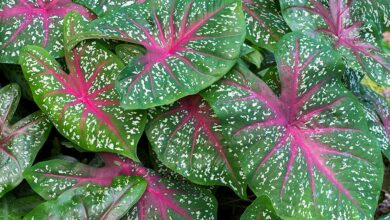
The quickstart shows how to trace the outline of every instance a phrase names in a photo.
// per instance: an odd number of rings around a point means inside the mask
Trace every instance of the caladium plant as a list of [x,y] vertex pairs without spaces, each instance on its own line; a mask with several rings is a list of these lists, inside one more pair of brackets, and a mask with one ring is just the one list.
[[262,196],[258,198],[249,206],[248,207],[243,214],[240,219],[243,220],[255,219],[260,220],[280,220],[280,219],[276,214],[271,202],[266,196]]
[[246,38],[258,47],[262,47],[267,49],[273,51],[277,43],[281,38],[285,34],[289,32],[290,30],[287,24],[283,18],[279,8],[279,1],[275,0],[243,0],[243,10],[245,13],[245,17],[247,25],[247,34]]
[[40,220],[51,219],[118,219],[124,216],[129,210],[140,198],[146,189],[147,183],[142,177],[134,176],[125,177],[123,176],[119,176],[113,180],[111,186],[107,187],[103,187],[98,185],[88,184],[77,187],[69,190],[60,195],[57,199],[46,202],[38,206],[23,218],[27,220],[40,219]]
[[376,137],[378,143],[382,150],[382,153],[388,158],[390,158],[390,109],[389,104],[386,99],[361,82],[364,76],[355,71],[348,69],[344,75],[346,79],[347,85],[357,98],[359,98],[364,106],[364,109],[366,113],[366,117],[368,121],[369,128]]
[[[57,207],[61,205],[61,201],[64,195],[74,195],[68,191],[76,192],[82,190],[90,184],[105,186],[111,186],[111,182],[118,176],[138,176],[142,177],[147,181],[147,185],[145,193],[138,191],[140,198],[136,205],[124,214],[124,219],[214,219],[216,214],[215,200],[211,194],[207,191],[191,185],[176,182],[159,177],[152,171],[128,159],[119,157],[113,154],[105,153],[100,155],[106,166],[98,168],[78,163],[73,161],[59,160],[53,160],[39,163],[24,173],[26,178],[36,192],[46,199],[59,198],[49,203]],[[53,211],[46,208],[47,212],[52,213]],[[36,211],[37,215],[40,212]]]
[[41,112],[36,112],[28,116],[14,124],[11,124],[12,117],[15,112],[18,105],[21,94],[19,86],[16,84],[11,84],[0,89],[0,163],[0,171],[1,175],[0,180],[0,197],[4,196],[9,191],[18,185],[23,179],[22,172],[32,165],[37,154],[41,147],[45,142],[51,129],[51,125],[46,118]]
[[381,46],[382,38],[385,28],[389,28],[388,17],[390,13],[390,7],[388,7],[388,2],[380,0],[371,1],[351,0],[329,0],[325,1],[315,0],[302,1],[298,0],[282,0],[280,1],[284,16],[287,22],[293,30],[308,30],[323,34],[329,37],[325,40],[334,47],[343,57],[347,66],[367,74],[375,81],[381,84],[390,86],[390,57],[385,52]]
[[11,63],[18,63],[19,52],[22,47],[26,45],[39,45],[44,47],[56,58],[63,56],[63,20],[65,15],[71,11],[77,11],[87,19],[91,19],[96,18],[89,10],[82,6],[74,3],[70,0],[17,0],[13,1],[5,0],[0,0],[0,62]]
[[196,183],[211,185],[225,185],[231,187],[240,197],[246,197],[246,184],[236,157],[231,152],[227,144],[222,138],[221,125],[208,104],[204,101],[200,95],[194,95],[181,99],[174,104],[150,110],[150,120],[146,129],[146,133],[159,159],[168,167],[187,178]]
[[[385,218],[387,199],[380,191],[387,193],[390,150],[389,52],[390,6],[386,0],[79,0],[0,0],[0,125],[0,219],[217,219],[362,219]],[[12,117],[21,94],[16,84],[1,87],[15,82],[23,89],[19,108]],[[51,125],[57,127],[49,135]]]
[[358,102],[342,85],[337,75],[341,75],[340,63],[337,58],[338,56],[326,47],[321,47],[307,37],[295,33],[284,36],[276,52],[276,58],[282,87],[280,96],[275,95],[271,89],[244,66],[240,65],[204,94],[217,114],[224,122],[227,135],[231,137],[232,146],[237,154],[247,176],[249,186],[259,196],[265,194],[270,197],[278,215],[283,218],[310,219],[367,219],[373,215],[382,181],[382,163],[380,149],[368,130],[364,114]]
[[[116,152],[138,161],[136,153],[136,146],[144,128],[146,116],[143,112],[123,110],[120,106],[119,95],[114,88],[114,80],[124,65],[119,58],[96,42],[85,42],[65,54],[66,61],[70,74],[65,73],[53,57],[45,49],[35,46],[24,47],[20,60],[25,76],[28,81],[33,92],[34,99],[38,105],[48,116],[59,131],[66,137],[82,148],[88,150],[98,152]],[[73,26],[69,26],[68,30],[72,33]]]
[[74,2],[83,5],[93,11],[96,15],[101,16],[112,11],[113,10],[118,9],[122,7],[126,7],[135,4],[141,4],[145,2],[145,0],[74,0]]
[[93,21],[79,33],[73,36],[68,49],[72,47],[81,40],[96,38],[114,39],[142,45],[146,50],[146,54],[133,62],[129,63],[118,78],[117,89],[121,94],[121,105],[128,109],[142,109],[169,104],[185,96],[197,93],[218,80],[234,65],[240,53],[241,46],[245,37],[245,26],[242,9],[241,2],[236,0],[218,1],[201,0],[197,1],[173,0],[167,1],[146,1],[142,4],[134,4],[129,7],[119,9],[107,15]]

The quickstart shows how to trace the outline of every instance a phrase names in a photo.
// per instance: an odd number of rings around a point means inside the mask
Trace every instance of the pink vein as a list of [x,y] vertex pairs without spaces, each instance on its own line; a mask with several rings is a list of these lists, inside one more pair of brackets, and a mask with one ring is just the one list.
[[279,41],[279,36],[275,35],[272,30],[268,27],[267,26],[266,22],[265,22],[257,15],[250,9],[244,4],[242,6],[245,12],[246,12],[256,20],[257,20],[260,25],[265,29],[263,30],[266,30],[275,41]]

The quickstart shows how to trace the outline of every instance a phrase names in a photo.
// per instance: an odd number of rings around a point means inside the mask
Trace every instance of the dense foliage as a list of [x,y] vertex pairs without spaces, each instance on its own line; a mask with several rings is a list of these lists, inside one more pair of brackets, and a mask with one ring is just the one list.
[[79,0],[0,0],[0,219],[264,219],[390,219],[390,3],[385,0]]

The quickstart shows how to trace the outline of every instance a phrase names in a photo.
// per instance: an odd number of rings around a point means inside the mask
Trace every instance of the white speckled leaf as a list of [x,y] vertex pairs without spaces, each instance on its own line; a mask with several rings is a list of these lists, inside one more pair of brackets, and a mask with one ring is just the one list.
[[56,58],[63,56],[63,19],[66,14],[71,11],[76,11],[83,15],[86,19],[93,19],[95,16],[82,6],[74,3],[70,0],[0,0],[0,62],[11,63],[18,63],[19,51],[24,45],[39,45],[44,47]]
[[322,33],[331,39],[331,43],[344,58],[346,66],[368,74],[374,81],[384,85],[390,85],[390,56],[381,49],[380,43],[385,30],[385,26],[389,27],[388,18],[390,10],[386,3],[379,0],[368,1],[360,0],[329,0],[325,1],[313,0],[280,0],[284,18],[293,30],[304,30],[315,31],[318,33]]
[[130,5],[143,3],[146,1],[144,0],[72,0],[76,3],[83,5],[91,10],[97,15],[100,17],[106,14],[111,13],[117,9],[123,7],[132,6]]
[[266,196],[263,196],[259,197],[254,201],[252,203],[245,211],[241,217],[240,220],[280,220],[280,219],[276,214],[271,202]]
[[1,197],[18,185],[23,179],[22,172],[32,165],[37,154],[41,147],[45,142],[49,134],[51,128],[51,124],[41,112],[36,112],[32,114],[12,125],[11,126],[10,122],[19,102],[20,96],[20,87],[16,84],[11,84],[0,89],[0,170],[0,197]]
[[383,168],[382,160],[378,144],[368,130],[365,115],[358,102],[343,86],[337,76],[342,70],[336,54],[327,48],[322,48],[313,41],[302,35],[294,33],[286,36],[282,39],[276,51],[276,55],[282,86],[280,97],[276,96],[268,86],[243,66],[238,67],[203,95],[210,103],[219,118],[225,122],[228,133],[232,138],[232,146],[238,154],[250,187],[258,195],[265,194],[270,197],[277,213],[282,218],[309,219],[371,219],[375,210],[382,182]]
[[284,20],[278,7],[278,0],[243,0],[243,8],[247,25],[247,34],[246,38],[258,47],[262,47],[267,49],[271,51],[274,51],[276,44],[284,34],[288,33],[290,30],[287,24]]
[[230,187],[240,196],[246,198],[246,186],[242,172],[237,162],[238,158],[234,156],[224,140],[222,138],[221,129],[221,125],[209,106],[200,95],[195,95],[186,97],[171,105],[160,107],[150,110],[150,120],[146,129],[146,133],[154,151],[156,152],[159,159],[165,165],[176,172],[195,183],[206,185],[224,185]]
[[361,83],[361,75],[355,71],[350,70],[346,70],[344,75],[347,81],[347,85],[357,98],[359,98],[363,105],[368,123],[368,128],[376,138],[381,149],[383,154],[388,158],[390,158],[390,108],[389,104],[386,99],[367,86]]
[[26,174],[27,179],[34,189],[40,194],[48,198],[52,198],[72,188],[89,183],[93,183],[99,185],[106,185],[116,177],[121,175],[128,176],[140,176],[145,178],[148,184],[145,192],[136,205],[125,215],[124,219],[138,219],[142,220],[149,219],[216,219],[216,203],[215,199],[210,192],[184,183],[161,178],[152,171],[126,158],[121,158],[113,154],[103,153],[100,155],[105,163],[105,167],[97,168],[73,162],[54,160],[40,163],[31,168]]
[[146,48],[146,54],[128,65],[122,72],[118,79],[116,89],[120,91],[122,106],[129,109],[142,109],[169,104],[183,97],[197,93],[215,82],[228,72],[235,63],[240,54],[240,50],[245,37],[245,23],[240,0],[219,0],[215,1],[203,0],[190,1],[186,0],[149,0],[142,4],[134,4],[128,8],[123,8],[89,23],[89,26],[77,35],[73,36],[68,48],[85,39],[96,38],[109,38],[138,44]]
[[130,63],[134,61],[134,59],[138,59],[138,58],[146,53],[145,48],[144,48],[141,46],[130,44],[120,44],[115,47],[115,51],[118,56],[126,63]]
[[70,75],[61,70],[60,65],[42,48],[35,46],[28,46],[22,51],[20,63],[32,90],[34,99],[37,104],[48,116],[60,133],[83,149],[96,152],[115,152],[137,160],[136,147],[144,128],[146,115],[142,112],[123,110],[120,106],[119,96],[114,87],[115,78],[123,67],[123,63],[111,52],[95,42],[84,42],[65,54],[66,61]]
[[115,178],[110,186],[106,187],[90,184],[83,185],[67,191],[60,195],[57,199],[45,202],[38,206],[24,217],[24,219],[29,220],[37,219],[42,220],[81,219],[97,220],[110,219],[119,219],[126,214],[131,207],[134,206],[144,193],[147,186],[147,183],[144,178],[134,176],[130,177],[121,176],[116,178]]

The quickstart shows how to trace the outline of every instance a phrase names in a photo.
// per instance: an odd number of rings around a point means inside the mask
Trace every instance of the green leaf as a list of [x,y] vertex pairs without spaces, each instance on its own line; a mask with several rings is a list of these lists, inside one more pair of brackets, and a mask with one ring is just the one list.
[[144,48],[141,46],[130,44],[120,44],[115,47],[115,51],[118,56],[126,63],[131,63],[133,62],[141,56],[145,54],[146,52],[145,48]]
[[145,0],[74,0],[74,2],[83,5],[94,12],[94,13],[100,17],[122,7],[125,7],[130,6],[134,4],[140,4],[145,2]]
[[245,211],[241,217],[240,219],[243,220],[280,220],[280,219],[276,214],[271,202],[268,197],[264,196],[260,196],[262,197],[259,197],[254,201],[252,203]]
[[122,72],[117,81],[117,89],[120,93],[122,106],[128,109],[142,109],[169,104],[183,97],[197,93],[218,80],[231,69],[239,56],[245,33],[245,23],[240,0],[213,1],[203,0],[192,1],[182,0],[159,0],[153,1],[149,0],[142,4],[134,4],[129,7],[123,8],[89,23],[88,27],[84,28],[82,32],[73,36],[68,45],[69,49],[84,39],[99,38],[114,39],[141,45],[146,49],[146,54],[128,65]]
[[279,4],[277,0],[243,0],[243,8],[247,25],[247,34],[246,38],[254,44],[259,47],[265,48],[271,51],[274,51],[276,44],[284,34],[288,33],[290,30],[287,24],[284,20],[282,16],[279,8]]
[[150,110],[150,120],[146,129],[146,133],[151,144],[159,159],[165,165],[176,172],[195,183],[206,185],[222,185],[230,187],[242,198],[246,198],[246,187],[240,166],[237,162],[239,160],[231,152],[231,150],[223,139],[220,130],[221,126],[218,120],[209,106],[199,95],[185,97],[172,105],[160,107]]
[[388,158],[390,158],[390,105],[388,101],[382,96],[366,85],[362,84],[362,78],[361,74],[355,71],[349,69],[346,70],[344,75],[347,80],[347,87],[353,92],[356,97],[360,99],[364,107],[365,112],[368,123],[368,127],[371,132],[376,138],[381,149],[383,154]]
[[8,194],[0,200],[0,220],[19,220],[34,208],[38,205],[45,201],[39,196],[37,194],[20,197],[16,197],[12,194]]
[[27,171],[25,174],[27,180],[34,190],[45,198],[50,199],[56,198],[60,194],[81,186],[88,184],[94,184],[102,186],[107,186],[116,176],[140,176],[146,179],[148,185],[144,194],[136,205],[126,213],[125,219],[215,219],[216,213],[216,202],[211,193],[198,187],[181,182],[165,179],[160,177],[150,170],[126,158],[122,158],[113,154],[105,153],[99,154],[106,165],[100,168],[85,165],[72,161],[53,160],[39,163]]
[[31,46],[25,48],[22,53],[20,63],[32,90],[34,99],[37,104],[48,116],[60,133],[83,149],[96,152],[115,152],[137,160],[136,147],[144,128],[146,116],[143,112],[123,110],[120,106],[119,96],[114,87],[114,81],[123,66],[119,58],[96,42],[84,42],[65,55],[70,74],[62,71],[59,64],[42,48]]
[[319,33],[323,35],[324,43],[331,45],[343,56],[344,64],[348,67],[367,74],[373,80],[381,84],[390,86],[390,58],[386,52],[382,50],[381,44],[385,26],[389,27],[388,18],[390,11],[388,3],[380,0],[370,1],[350,0],[346,1],[340,0],[327,0],[323,1],[315,0],[308,0],[304,1],[298,0],[280,0],[284,18],[293,30],[301,30],[314,32],[315,37],[319,37]]
[[378,220],[390,220],[390,212],[389,214],[385,214],[385,215],[379,217]]
[[22,0],[16,0],[12,1],[6,0],[0,0],[0,62],[11,63],[17,63],[20,49],[26,45],[39,45],[44,47],[56,58],[63,56],[63,19],[66,14],[71,11],[76,11],[83,15],[86,19],[93,19],[95,16],[86,9],[80,5],[72,3],[72,0],[32,0],[28,1]]
[[254,48],[246,44],[243,44],[240,57],[247,62],[254,65],[258,68],[260,68],[261,64],[264,59],[263,55],[257,50]]
[[280,96],[276,96],[268,86],[242,65],[233,71],[204,94],[218,116],[224,123],[227,134],[231,137],[232,147],[239,157],[250,187],[256,194],[269,196],[277,213],[281,218],[308,219],[370,219],[376,208],[383,177],[383,163],[378,144],[369,131],[364,113],[359,103],[350,92],[344,88],[338,76],[343,71],[337,56],[327,48],[320,47],[316,42],[303,35],[294,33],[286,35],[281,41],[276,51],[276,57],[282,87]]
[[2,70],[2,74],[9,82],[18,84],[21,88],[21,91],[22,97],[30,101],[33,101],[31,91],[21,69],[20,65],[6,64],[0,64],[0,69]]
[[24,219],[29,220],[38,219],[42,220],[49,219],[92,219],[119,219],[126,214],[131,207],[134,206],[144,193],[147,186],[147,183],[144,178],[135,176],[129,177],[120,176],[114,179],[111,186],[106,187],[90,184],[83,185],[67,191],[60,195],[57,199],[46,202],[40,205],[26,215]]
[[16,84],[11,84],[0,89],[0,174],[0,197],[4,196],[9,191],[18,185],[23,179],[22,172],[32,165],[37,154],[41,147],[45,142],[49,134],[51,127],[51,125],[44,115],[40,112],[36,112],[11,125],[10,122],[20,100],[20,87]]

